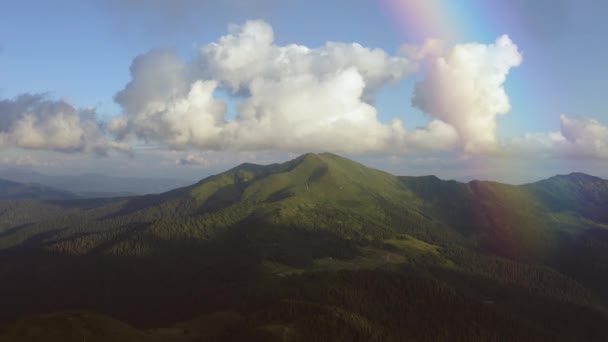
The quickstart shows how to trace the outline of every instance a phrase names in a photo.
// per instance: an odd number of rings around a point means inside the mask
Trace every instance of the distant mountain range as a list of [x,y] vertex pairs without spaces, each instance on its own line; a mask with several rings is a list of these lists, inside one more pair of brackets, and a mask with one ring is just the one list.
[[[603,341],[608,334],[608,180],[578,173],[553,177],[539,182],[517,186],[476,180],[468,183],[442,180],[434,176],[398,177],[332,154],[307,154],[282,164],[262,165],[244,164],[186,187],[159,194],[129,198],[55,201],[0,201],[0,268],[1,320],[6,322],[40,313],[75,309],[102,312],[135,325],[139,330],[97,315],[55,314],[23,321],[0,331],[0,340],[50,328],[47,322],[80,322],[78,326],[103,325],[144,341],[163,340],[390,341]],[[72,340],[82,340],[84,332]]]
[[116,197],[160,193],[189,184],[189,182],[185,180],[166,178],[121,177],[96,174],[66,175],[48,175],[25,169],[12,169],[0,170],[0,178],[20,183],[35,184],[39,184],[73,193],[81,197]]
[[24,184],[6,180],[0,178],[0,200],[15,200],[26,199],[49,200],[58,200],[75,199],[79,196],[68,192],[37,184]]

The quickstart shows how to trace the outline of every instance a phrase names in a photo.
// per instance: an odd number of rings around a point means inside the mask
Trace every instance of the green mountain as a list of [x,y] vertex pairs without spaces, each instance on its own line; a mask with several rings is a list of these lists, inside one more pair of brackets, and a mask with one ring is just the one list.
[[9,324],[16,319],[36,314],[76,309],[105,313],[145,331],[178,332],[182,338],[205,340],[354,341],[470,341],[474,340],[563,341],[603,341],[608,334],[608,217],[608,181],[582,174],[565,175],[522,186],[476,181],[465,183],[441,180],[435,177],[397,177],[329,153],[307,154],[282,164],[265,165],[244,164],[186,187],[161,194],[129,198],[61,201],[0,201],[0,291],[3,297],[0,319],[10,330],[16,324],[25,329],[38,329],[39,322]]
[[74,199],[79,197],[68,192],[37,184],[24,184],[1,179],[0,180],[0,200],[20,200],[25,199],[48,200],[55,200]]

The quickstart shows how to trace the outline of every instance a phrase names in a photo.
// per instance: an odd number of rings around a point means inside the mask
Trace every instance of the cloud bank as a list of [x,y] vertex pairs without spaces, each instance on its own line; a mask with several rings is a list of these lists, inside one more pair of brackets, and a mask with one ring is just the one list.
[[[444,123],[437,121],[426,127],[408,133],[398,117],[386,124],[380,121],[372,101],[380,88],[404,79],[418,69],[416,64],[401,56],[390,56],[384,50],[367,48],[357,44],[330,42],[319,48],[312,48],[300,45],[279,46],[274,43],[274,33],[270,25],[262,21],[250,21],[241,26],[231,26],[228,34],[218,40],[201,48],[197,58],[188,62],[182,62],[175,52],[167,50],[156,50],[136,58],[131,68],[132,81],[116,95],[116,101],[124,108],[124,116],[113,121],[109,126],[118,137],[125,137],[130,132],[140,139],[165,143],[173,149],[238,150],[278,150],[295,152],[325,150],[352,153],[384,151],[402,152],[408,149],[443,149],[453,145],[458,138],[455,131]],[[234,118],[228,119],[227,104],[215,96],[218,89],[230,92],[239,103]]]
[[523,136],[514,138],[511,145],[506,148],[514,154],[535,157],[542,156],[556,158],[579,159],[589,159],[608,160],[608,127],[596,120],[589,118],[572,118],[564,114],[560,115],[560,131],[547,133],[530,133]]
[[55,101],[46,99],[44,95],[23,94],[13,99],[0,101],[0,147],[15,147],[34,150],[50,150],[64,152],[87,152],[104,155],[111,149],[127,150],[128,146],[123,143],[112,141],[107,137],[103,125],[95,119],[95,109],[78,109],[64,101]]
[[[394,155],[426,151],[463,153],[469,155],[541,155],[558,158],[608,159],[608,128],[597,120],[562,115],[560,132],[531,133],[512,139],[508,144],[497,140],[499,117],[510,112],[511,104],[504,86],[510,71],[522,63],[522,54],[508,36],[501,36],[492,44],[471,43],[447,46],[445,42],[430,40],[422,46],[406,46],[396,55],[355,43],[329,42],[317,48],[294,44],[282,45],[276,44],[272,27],[264,21],[256,20],[229,27],[228,33],[217,40],[201,47],[192,59],[184,60],[172,49],[156,49],[135,58],[130,68],[131,80],[114,98],[122,109],[121,115],[106,123],[98,122],[94,109],[78,109],[64,101],[47,100],[43,95],[23,95],[0,103],[0,146],[104,155],[113,150],[127,151],[130,143],[143,141],[187,153],[175,163],[182,165],[206,165],[198,151],[274,151],[291,152],[328,151],[357,154],[374,152]],[[415,86],[411,104],[428,114],[430,121],[423,127],[406,130],[408,108],[402,108],[402,116],[382,121],[374,104],[379,91],[414,75],[423,75]]]

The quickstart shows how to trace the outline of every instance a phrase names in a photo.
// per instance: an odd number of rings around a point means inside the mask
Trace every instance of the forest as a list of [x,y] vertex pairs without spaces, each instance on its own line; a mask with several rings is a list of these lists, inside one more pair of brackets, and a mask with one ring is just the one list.
[[398,177],[329,153],[304,155],[285,163],[268,165],[243,164],[190,186],[157,195],[95,199],[28,199],[0,201],[0,341],[128,341],[604,341],[608,335],[608,211],[608,181],[577,172],[519,186],[477,181],[466,183],[442,180],[436,177]]

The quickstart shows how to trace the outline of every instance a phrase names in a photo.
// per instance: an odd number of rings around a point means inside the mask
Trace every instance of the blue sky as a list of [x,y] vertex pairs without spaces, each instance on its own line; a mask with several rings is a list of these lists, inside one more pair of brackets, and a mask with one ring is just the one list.
[[[300,44],[313,48],[322,46],[328,41],[357,43],[367,48],[380,48],[390,55],[396,55],[404,44],[422,45],[427,37],[403,29],[391,15],[389,7],[381,1],[346,0],[328,1],[265,0],[257,1],[230,0],[226,1],[101,0],[11,1],[3,0],[0,15],[0,99],[10,100],[21,94],[48,93],[51,100],[64,100],[77,108],[95,107],[97,119],[105,123],[112,118],[125,115],[125,106],[114,102],[114,96],[132,80],[129,69],[135,57],[156,48],[173,48],[184,61],[195,59],[199,49],[227,34],[228,24],[243,25],[247,20],[260,19],[273,28],[276,45]],[[508,114],[498,116],[496,132],[499,143],[530,133],[546,133],[560,131],[560,115],[565,113],[572,118],[583,117],[603,125],[608,125],[603,93],[608,87],[608,69],[603,66],[608,57],[608,47],[603,42],[608,31],[608,3],[588,0],[528,1],[435,0],[436,7],[445,12],[458,35],[457,40],[445,42],[450,46],[467,43],[492,44],[502,33],[509,36],[523,57],[523,62],[509,70],[504,86],[511,108]],[[168,163],[158,173],[173,172],[179,175],[194,175],[221,168],[234,161],[251,157],[261,161],[284,158],[287,151],[260,150],[239,147],[235,158],[214,156],[219,152],[208,152],[204,145],[168,146],[165,140],[133,133],[135,157],[117,154],[101,157],[77,151],[52,149],[53,158],[69,160],[66,169],[86,171],[88,166],[109,171],[129,163],[144,168],[159,156],[147,156],[145,150],[159,150],[170,159],[183,159],[186,154],[221,161],[187,166]],[[394,118],[404,119],[406,130],[425,127],[433,118],[448,122],[447,114],[433,113],[411,106],[415,86],[427,75],[420,72],[388,85],[375,92],[373,104],[380,122],[388,124]],[[431,162],[443,154],[424,151],[401,155],[393,151],[378,153],[367,151],[346,154],[394,172],[436,173],[444,167]],[[591,172],[605,165],[603,150],[585,153],[579,145],[567,147],[568,152],[547,152],[549,162],[538,165],[530,178],[556,173],[574,165]],[[473,166],[466,167],[461,160],[505,160],[501,157],[466,153],[457,148],[446,153],[460,169],[454,171],[455,178],[474,174]],[[44,149],[7,145],[1,152],[6,167],[23,155],[35,161],[45,154]],[[235,111],[242,98],[231,96],[230,91],[216,90],[215,94],[226,102],[231,111]],[[413,159],[424,160],[419,169],[412,170]],[[492,178],[491,169],[484,174],[480,177]],[[596,140],[605,143],[601,135]],[[528,179],[523,176],[512,181]]]

